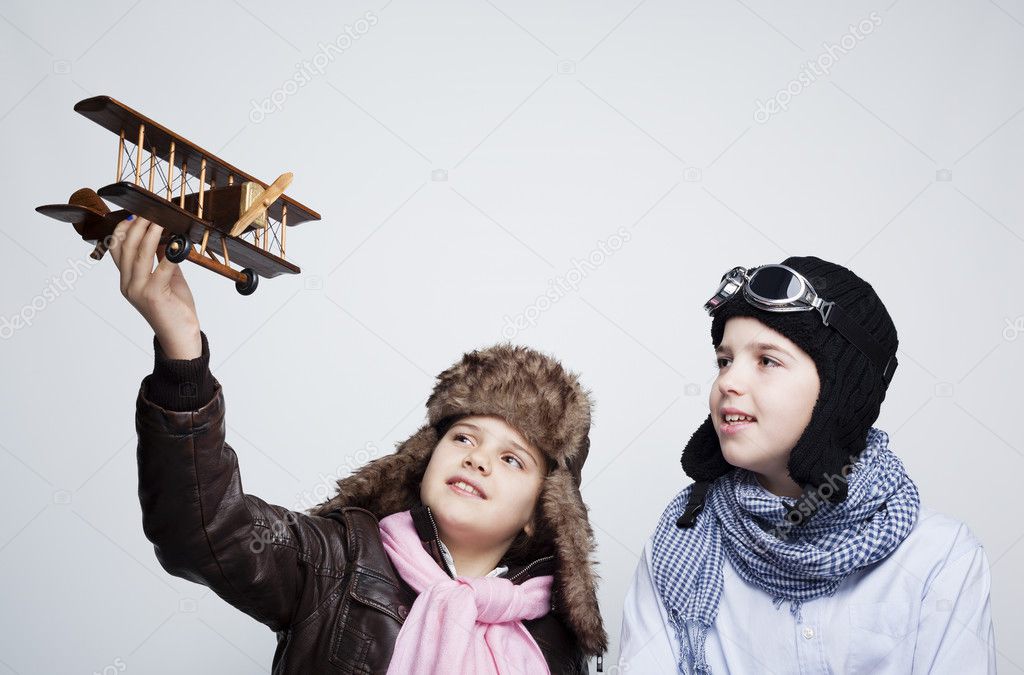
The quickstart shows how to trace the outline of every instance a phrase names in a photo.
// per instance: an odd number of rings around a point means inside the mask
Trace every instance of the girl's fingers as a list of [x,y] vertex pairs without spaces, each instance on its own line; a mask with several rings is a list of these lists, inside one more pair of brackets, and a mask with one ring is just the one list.
[[122,293],[127,296],[128,290],[132,282],[134,267],[133,263],[135,259],[138,243],[150,222],[143,218],[135,218],[127,225],[127,232],[124,239],[121,243],[121,251],[119,256],[121,277],[120,286]]
[[122,244],[126,235],[126,232],[132,221],[133,215],[119,222],[115,227],[111,235],[111,245],[108,250],[117,268],[120,269],[120,259]]
[[178,265],[169,260],[164,256],[160,256],[156,269],[152,275],[152,280],[160,286],[164,286],[169,285],[171,280],[178,273]]
[[153,263],[156,250],[163,228],[155,223],[149,223],[138,245],[131,264],[133,268],[131,281],[129,285],[129,292],[137,296],[149,282],[153,269]]

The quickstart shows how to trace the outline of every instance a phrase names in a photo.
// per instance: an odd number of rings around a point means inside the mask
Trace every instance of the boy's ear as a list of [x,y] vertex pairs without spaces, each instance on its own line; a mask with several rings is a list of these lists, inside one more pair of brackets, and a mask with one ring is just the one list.
[[532,537],[535,532],[535,527],[532,519],[524,526],[523,530],[528,537]]

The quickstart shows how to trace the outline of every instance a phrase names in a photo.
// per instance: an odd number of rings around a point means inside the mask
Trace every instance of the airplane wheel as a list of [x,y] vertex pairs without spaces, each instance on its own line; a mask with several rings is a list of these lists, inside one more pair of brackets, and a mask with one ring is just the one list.
[[236,290],[243,295],[251,295],[257,289],[259,276],[250,268],[245,268],[240,272],[246,276],[246,280],[242,281],[236,282]]
[[172,262],[179,263],[188,258],[188,255],[192,248],[192,242],[186,238],[180,235],[172,235],[168,242],[166,250],[165,257]]

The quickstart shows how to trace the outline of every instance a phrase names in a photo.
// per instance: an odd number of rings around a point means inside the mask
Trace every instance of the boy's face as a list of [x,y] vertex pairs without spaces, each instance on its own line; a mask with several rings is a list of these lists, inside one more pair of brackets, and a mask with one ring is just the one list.
[[[725,459],[731,465],[772,477],[788,477],[788,461],[790,453],[809,422],[821,387],[815,364],[808,354],[783,335],[750,317],[733,317],[726,322],[722,343],[715,349],[719,371],[710,395],[710,412]],[[726,414],[734,410],[754,418],[753,421],[726,422]]]
[[472,550],[486,550],[509,545],[530,522],[547,472],[544,455],[501,418],[496,416],[469,416],[457,421],[439,442],[430,459],[420,486],[421,501],[431,508],[442,539],[446,545]]

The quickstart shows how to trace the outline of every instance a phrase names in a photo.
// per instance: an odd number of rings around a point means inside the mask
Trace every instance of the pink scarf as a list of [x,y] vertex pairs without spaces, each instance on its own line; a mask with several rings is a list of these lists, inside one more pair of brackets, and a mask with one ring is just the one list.
[[400,576],[419,594],[398,636],[388,673],[417,675],[439,673],[477,674],[550,673],[545,657],[521,620],[541,617],[549,611],[552,576],[535,577],[517,586],[507,579],[495,577],[451,579],[423,547],[408,510],[386,517],[380,521],[381,538],[385,549]]

